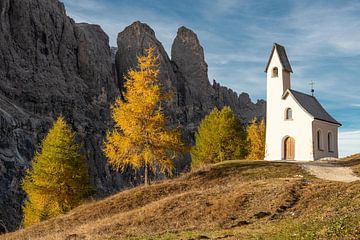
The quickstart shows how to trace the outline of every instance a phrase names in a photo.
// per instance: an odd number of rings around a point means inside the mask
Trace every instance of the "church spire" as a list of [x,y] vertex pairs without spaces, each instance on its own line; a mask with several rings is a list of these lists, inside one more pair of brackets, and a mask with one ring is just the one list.
[[273,98],[269,95],[271,95],[275,98],[281,99],[286,90],[291,88],[290,76],[292,72],[292,69],[289,61],[284,47],[274,42],[272,49],[265,71],[267,76],[267,81],[268,87],[267,85],[268,98]]
[[276,50],[279,56],[281,64],[284,70],[288,72],[293,72],[289,61],[285,50],[285,47],[279,44],[275,43],[274,43],[272,48],[271,53],[266,66],[265,71],[266,72],[267,72],[272,58],[276,48]]

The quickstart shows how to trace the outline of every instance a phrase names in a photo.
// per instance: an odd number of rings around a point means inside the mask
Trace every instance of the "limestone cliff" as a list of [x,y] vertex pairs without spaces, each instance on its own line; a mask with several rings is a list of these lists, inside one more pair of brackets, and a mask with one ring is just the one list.
[[180,27],[172,46],[172,60],[177,67],[176,71],[181,73],[184,88],[183,95],[183,101],[185,105],[187,122],[186,123],[188,130],[195,131],[198,124],[205,115],[215,107],[220,108],[224,106],[230,106],[243,123],[247,123],[254,117],[262,118],[265,114],[265,101],[260,101],[255,104],[251,102],[248,94],[243,93],[238,96],[235,92],[215,82],[211,85],[208,78],[208,67],[205,61],[204,52],[202,47],[195,33],[185,27]]
[[56,117],[63,114],[72,126],[79,134],[79,139],[83,146],[83,151],[88,161],[89,171],[93,184],[97,187],[99,194],[107,194],[128,181],[121,178],[119,174],[111,173],[101,152],[100,148],[106,131],[111,125],[109,108],[110,104],[118,94],[118,89],[114,80],[111,64],[111,54],[107,36],[99,26],[86,24],[75,24],[73,20],[66,16],[63,4],[55,0],[1,0],[0,6],[0,148],[0,230],[12,230],[20,225],[21,219],[21,206],[24,196],[21,190],[20,181],[24,168],[29,167],[31,159],[40,141],[49,128]]
[[208,78],[208,67],[204,55],[204,51],[195,33],[185,27],[180,27],[172,46],[170,59],[161,43],[156,39],[155,32],[146,24],[136,21],[119,34],[117,39],[118,49],[116,56],[116,66],[120,89],[122,89],[124,81],[123,77],[128,69],[136,65],[136,56],[143,54],[145,49],[149,47],[155,47],[160,57],[160,64],[161,74],[159,78],[161,82],[166,88],[174,93],[174,97],[168,106],[167,110],[173,123],[179,123],[183,125],[185,132],[185,137],[189,142],[193,142],[193,135],[201,119],[215,107],[231,106],[243,123],[247,123],[254,117],[263,118],[265,111],[265,102],[261,100],[256,103],[252,103],[248,94],[244,93],[239,95],[231,90],[215,82],[211,85]]

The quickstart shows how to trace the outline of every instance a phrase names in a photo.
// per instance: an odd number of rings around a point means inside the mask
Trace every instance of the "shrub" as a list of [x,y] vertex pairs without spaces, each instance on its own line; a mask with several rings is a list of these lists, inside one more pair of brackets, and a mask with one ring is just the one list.
[[213,109],[210,114],[205,117],[201,122],[195,137],[195,146],[191,148],[192,167],[197,167],[204,164],[221,162],[226,160],[241,159],[245,157],[247,152],[246,147],[246,132],[237,118],[230,108],[231,107],[225,107],[221,110],[216,109],[218,108]]

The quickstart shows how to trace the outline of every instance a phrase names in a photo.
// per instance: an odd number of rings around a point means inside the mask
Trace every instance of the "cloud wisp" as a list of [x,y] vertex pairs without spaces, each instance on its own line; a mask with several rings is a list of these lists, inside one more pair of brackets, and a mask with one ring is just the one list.
[[341,157],[343,157],[351,155],[355,153],[359,153],[360,151],[360,128],[359,130],[347,131],[340,131],[339,134],[339,153]]

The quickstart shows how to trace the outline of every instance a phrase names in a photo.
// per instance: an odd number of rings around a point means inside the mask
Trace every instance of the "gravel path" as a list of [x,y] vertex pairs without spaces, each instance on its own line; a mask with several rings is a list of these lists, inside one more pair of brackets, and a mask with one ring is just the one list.
[[317,178],[334,181],[347,182],[351,182],[355,181],[360,180],[360,178],[354,174],[351,168],[349,167],[340,166],[337,164],[330,163],[325,161],[314,161],[316,162],[311,162],[301,163],[301,164],[304,168],[306,170],[311,174],[315,175]]

